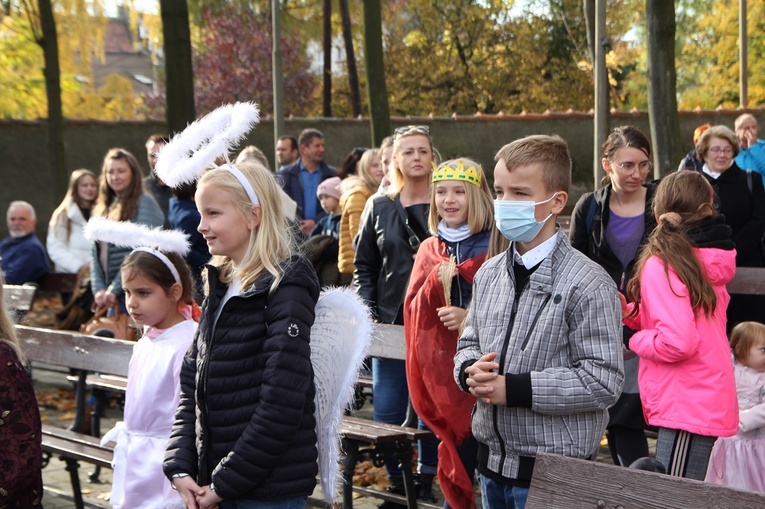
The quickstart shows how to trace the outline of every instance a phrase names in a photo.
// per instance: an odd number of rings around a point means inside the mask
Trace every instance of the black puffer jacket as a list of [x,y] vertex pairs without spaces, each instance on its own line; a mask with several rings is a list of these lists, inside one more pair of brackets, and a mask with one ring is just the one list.
[[220,281],[216,267],[209,266],[210,295],[206,299],[196,338],[186,357],[181,373],[181,398],[164,463],[164,472],[170,478],[178,472],[194,476],[201,487],[213,482],[217,494],[224,499],[276,500],[311,494],[315,485],[317,458],[314,411],[315,390],[309,342],[319,290],[316,274],[306,258],[297,256],[282,267],[284,275],[276,290],[268,294],[274,277],[265,274],[243,292],[227,301],[215,327],[213,327],[215,312],[227,289]]
[[423,240],[428,236],[427,225],[428,206],[413,206],[424,211],[424,216],[416,218],[421,225],[409,224],[409,230],[402,216],[406,217],[406,212],[399,210],[400,202],[398,198],[392,199],[385,195],[373,197],[372,209],[361,228],[355,258],[354,287],[357,294],[363,298],[377,319],[383,323],[403,323],[400,313],[417,249],[410,244],[410,237],[415,245],[418,239],[414,234],[418,230],[418,226],[425,226],[419,240]]

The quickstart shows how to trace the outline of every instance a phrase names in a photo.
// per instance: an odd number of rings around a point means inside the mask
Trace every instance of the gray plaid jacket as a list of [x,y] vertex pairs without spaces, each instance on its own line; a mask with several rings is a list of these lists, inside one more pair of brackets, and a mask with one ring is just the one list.
[[608,420],[607,409],[616,402],[621,392],[624,378],[621,333],[621,312],[615,284],[602,268],[571,247],[566,236],[560,231],[556,247],[531,276],[519,299],[515,302],[515,280],[506,258],[512,255],[512,248],[485,263],[475,277],[472,302],[455,357],[455,380],[465,391],[463,369],[487,353],[496,352],[501,374],[531,374],[531,407],[500,407],[477,401],[472,420],[472,431],[477,440],[489,447],[487,469],[508,478],[517,478],[520,456],[534,457],[540,451],[580,458],[590,457],[598,446]]

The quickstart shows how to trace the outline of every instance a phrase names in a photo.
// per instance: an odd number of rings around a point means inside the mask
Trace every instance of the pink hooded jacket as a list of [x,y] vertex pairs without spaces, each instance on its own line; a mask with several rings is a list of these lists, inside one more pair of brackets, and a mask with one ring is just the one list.
[[646,421],[654,426],[687,431],[695,434],[716,437],[735,435],[738,430],[738,406],[733,368],[726,331],[726,311],[730,298],[725,285],[734,277],[736,251],[713,248],[693,248],[717,294],[717,305],[712,315],[707,317],[701,310],[695,317],[690,304],[687,289],[670,265],[667,276],[662,260],[654,256],[648,259],[641,274],[641,301],[638,315],[624,321],[625,325],[639,331],[629,340],[629,348],[640,357],[638,383]]

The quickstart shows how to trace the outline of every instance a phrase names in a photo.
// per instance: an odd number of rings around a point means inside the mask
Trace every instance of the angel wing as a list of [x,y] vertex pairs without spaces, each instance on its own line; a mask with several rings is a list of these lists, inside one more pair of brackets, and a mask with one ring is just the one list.
[[347,288],[334,288],[323,291],[316,305],[315,321],[311,331],[311,355],[316,387],[315,410],[319,471],[323,493],[326,501],[332,504],[338,491],[341,476],[339,464],[340,449],[339,428],[345,410],[352,399],[359,370],[369,348],[373,327],[369,309],[353,291]]

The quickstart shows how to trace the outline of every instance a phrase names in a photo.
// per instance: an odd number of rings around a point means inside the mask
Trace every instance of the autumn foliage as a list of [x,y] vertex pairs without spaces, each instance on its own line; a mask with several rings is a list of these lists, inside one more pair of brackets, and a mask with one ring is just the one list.
[[[273,95],[271,56],[271,25],[268,13],[258,14],[247,8],[230,5],[221,11],[203,10],[203,27],[201,31],[201,46],[194,56],[195,94],[196,107],[199,114],[204,114],[225,103],[240,101],[256,101],[264,113],[272,111]],[[309,63],[297,34],[283,34],[281,41],[283,62],[285,114],[305,115],[305,97],[309,96],[315,85],[315,77],[309,73]]]

